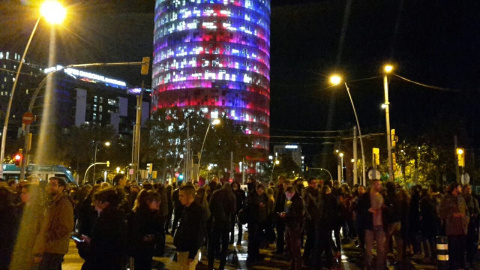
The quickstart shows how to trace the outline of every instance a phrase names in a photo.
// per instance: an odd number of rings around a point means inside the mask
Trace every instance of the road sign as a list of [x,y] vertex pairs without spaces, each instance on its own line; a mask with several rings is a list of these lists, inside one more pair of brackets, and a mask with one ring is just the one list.
[[368,171],[368,176],[370,180],[376,179],[380,179],[381,175],[379,171],[374,169],[372,169]]
[[27,125],[31,124],[34,120],[34,116],[33,113],[29,112],[25,112],[22,117],[22,123],[26,124]]

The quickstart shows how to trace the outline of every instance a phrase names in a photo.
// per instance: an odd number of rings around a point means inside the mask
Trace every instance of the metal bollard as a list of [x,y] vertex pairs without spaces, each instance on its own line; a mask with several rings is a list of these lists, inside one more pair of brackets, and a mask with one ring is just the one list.
[[448,238],[445,236],[437,236],[436,239],[437,259],[437,266],[439,270],[447,270],[449,265],[448,244]]

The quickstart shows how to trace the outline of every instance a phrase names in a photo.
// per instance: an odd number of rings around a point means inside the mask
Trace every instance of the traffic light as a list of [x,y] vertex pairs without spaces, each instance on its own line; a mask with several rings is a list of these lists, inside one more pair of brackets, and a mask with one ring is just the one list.
[[398,137],[395,134],[395,129],[391,129],[391,144],[392,148],[395,148],[396,146],[396,142],[398,141]]
[[149,71],[150,61],[150,57],[143,57],[142,60],[141,71],[141,75],[148,75]]
[[307,167],[309,166],[306,166],[306,170],[307,172],[309,168]]
[[153,170],[153,164],[151,163],[147,163],[147,167],[146,168],[149,174],[151,174]]
[[107,167],[110,167],[110,161],[107,161],[106,164]]
[[373,148],[372,151],[373,157],[373,161],[374,165],[380,165],[379,153],[380,149],[378,148]]
[[179,181],[183,181],[184,179],[184,175],[183,174],[179,174],[178,179]]
[[19,149],[18,153],[14,156],[14,161],[16,166],[19,167],[20,167],[22,162],[23,156],[23,149]]
[[465,167],[465,152],[464,148],[457,148],[456,151],[457,156],[458,166],[463,167]]

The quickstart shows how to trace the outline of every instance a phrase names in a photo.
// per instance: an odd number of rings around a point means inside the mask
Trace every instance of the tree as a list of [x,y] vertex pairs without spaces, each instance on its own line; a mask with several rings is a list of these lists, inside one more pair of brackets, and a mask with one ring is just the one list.
[[[174,171],[178,169],[184,160],[185,154],[187,150],[187,128],[189,129],[192,159],[198,163],[198,156],[210,122],[210,120],[204,117],[201,111],[186,112],[180,108],[158,109],[146,124],[144,135],[142,139],[142,149],[143,157],[142,162],[150,162],[154,164],[154,167],[162,172],[165,177],[168,174],[173,175]],[[230,168],[230,153],[234,152],[234,162],[241,161],[245,154],[252,150],[251,141],[243,132],[243,127],[226,117],[222,117],[220,125],[214,126],[210,126],[209,132],[206,138],[201,160],[201,168],[207,168],[208,164],[217,164],[213,169],[213,173],[227,172]],[[201,170],[201,175],[206,175],[207,171]]]

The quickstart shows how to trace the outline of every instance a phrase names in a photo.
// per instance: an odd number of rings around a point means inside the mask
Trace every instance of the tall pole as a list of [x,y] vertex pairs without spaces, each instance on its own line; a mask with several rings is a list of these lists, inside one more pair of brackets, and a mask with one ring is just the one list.
[[341,183],[344,182],[344,156],[342,155],[340,156],[341,160]]
[[384,95],[385,101],[384,100],[385,107],[386,127],[387,141],[388,159],[389,173],[389,177],[390,181],[394,180],[393,170],[392,155],[392,145],[391,138],[390,117],[390,112],[389,110],[390,106],[388,94],[389,90],[388,89],[388,77],[386,73],[384,76]]
[[454,150],[453,152],[455,156],[455,167],[456,179],[457,183],[460,183],[461,181],[460,168],[459,170],[458,156],[457,152],[458,144],[458,139],[456,134],[454,137]]
[[347,83],[345,81],[345,86],[350,100],[352,105],[352,109],[353,109],[357,125],[360,139],[361,152],[362,156],[362,179],[363,185],[366,185],[366,176],[365,157],[364,151],[363,140],[361,130],[358,117],[354,104],[352,97],[350,93],[350,90]]
[[201,159],[203,150],[206,139],[211,125],[211,123],[209,123],[209,124],[206,131],[202,145],[201,149],[198,155],[198,167],[197,180],[198,182],[200,177],[200,173]]
[[234,175],[233,170],[234,170],[233,161],[233,151],[231,152],[230,167],[230,180],[231,178],[233,182]]
[[[96,164],[97,158],[98,145],[98,141],[95,141],[95,145],[94,160],[94,164]],[[96,179],[95,180],[96,172],[96,168],[94,165],[93,170],[94,168],[93,177],[93,183],[95,183]]]
[[242,164],[241,168],[242,172],[242,185],[245,184],[245,158],[242,158]]
[[353,154],[354,158],[353,171],[353,185],[355,185],[358,183],[358,179],[357,162],[357,128],[355,125],[353,128]]
[[190,132],[189,123],[189,119],[187,119],[187,139],[186,148],[185,167],[185,176],[186,182],[189,182],[191,180],[190,177]]
[[141,130],[140,129],[141,125],[142,107],[143,95],[144,81],[142,80],[141,92],[140,95],[137,95],[136,117],[136,119],[134,136],[133,151],[132,155],[133,157],[132,164],[133,162],[133,174],[134,172],[133,180],[136,181],[138,180],[139,163],[140,147],[140,134]]
[[337,158],[337,180],[339,184],[341,184],[342,174],[342,170],[340,160],[340,155],[338,155]]
[[30,45],[39,23],[42,16],[39,16],[31,33],[23,54],[20,61],[13,84],[11,91],[7,108],[5,115],[4,127],[3,128],[3,133],[1,134],[2,138],[0,153],[0,177],[3,177],[3,164],[5,157],[5,152],[6,142],[8,127],[9,119],[12,105],[15,91],[21,70],[24,61]]

